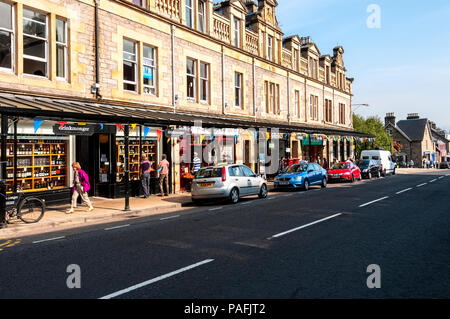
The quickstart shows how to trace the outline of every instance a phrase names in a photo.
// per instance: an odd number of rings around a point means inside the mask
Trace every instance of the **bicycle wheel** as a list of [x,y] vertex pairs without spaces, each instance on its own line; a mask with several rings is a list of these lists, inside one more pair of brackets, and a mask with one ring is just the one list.
[[23,200],[19,205],[17,211],[17,215],[23,222],[28,223],[35,223],[39,221],[43,216],[45,212],[45,204],[41,199],[33,197],[28,197]]

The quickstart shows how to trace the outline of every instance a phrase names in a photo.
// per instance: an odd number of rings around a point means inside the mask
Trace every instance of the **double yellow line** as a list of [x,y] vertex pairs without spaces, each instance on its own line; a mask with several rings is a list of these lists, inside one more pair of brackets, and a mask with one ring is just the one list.
[[[7,248],[12,247],[21,243],[21,239],[17,239],[13,240],[9,239],[4,242],[1,242],[0,245],[0,251],[1,251],[5,248]],[[1,238],[0,238],[1,241],[3,239]]]

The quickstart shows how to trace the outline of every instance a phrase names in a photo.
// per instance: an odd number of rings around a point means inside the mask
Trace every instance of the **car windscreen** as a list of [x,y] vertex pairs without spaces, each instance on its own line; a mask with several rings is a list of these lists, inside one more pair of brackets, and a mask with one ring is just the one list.
[[295,164],[297,165],[292,165],[287,168],[285,172],[288,173],[306,172],[307,170],[308,165],[306,164]]
[[195,179],[210,178],[221,178],[222,176],[222,169],[220,168],[207,168],[203,169],[200,169],[197,173],[195,177]]
[[350,164],[348,163],[336,163],[338,164],[334,164],[331,168],[333,170],[348,169],[350,168]]

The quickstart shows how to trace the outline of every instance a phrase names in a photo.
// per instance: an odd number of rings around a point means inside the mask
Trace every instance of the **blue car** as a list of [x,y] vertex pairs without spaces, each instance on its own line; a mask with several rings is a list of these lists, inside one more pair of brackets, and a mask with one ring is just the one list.
[[301,163],[292,165],[286,168],[283,172],[276,176],[274,183],[275,189],[303,189],[307,191],[311,185],[320,185],[324,188],[327,186],[328,178],[327,170],[323,169],[319,164],[313,163],[301,162]]

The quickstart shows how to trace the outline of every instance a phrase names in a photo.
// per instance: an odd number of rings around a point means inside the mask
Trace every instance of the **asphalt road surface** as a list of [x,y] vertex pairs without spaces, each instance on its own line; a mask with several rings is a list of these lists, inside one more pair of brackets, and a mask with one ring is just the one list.
[[[329,188],[312,187],[310,191],[284,192],[273,194],[267,199],[250,198],[233,205],[221,202],[199,206],[185,211],[158,217],[141,218],[113,224],[88,227],[17,239],[19,244],[0,250],[0,298],[208,298],[256,299],[327,298],[450,298],[450,171],[441,172],[401,175]],[[377,265],[379,272],[368,271],[368,265]],[[367,288],[368,277],[370,282],[377,283],[377,288]]]

